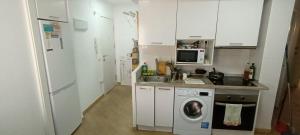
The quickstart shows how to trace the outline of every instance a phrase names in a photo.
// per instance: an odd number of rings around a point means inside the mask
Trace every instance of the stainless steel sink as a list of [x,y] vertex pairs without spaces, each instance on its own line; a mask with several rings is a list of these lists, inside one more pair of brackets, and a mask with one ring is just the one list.
[[141,79],[142,81],[147,82],[170,82],[171,81],[171,77],[169,76],[142,76]]

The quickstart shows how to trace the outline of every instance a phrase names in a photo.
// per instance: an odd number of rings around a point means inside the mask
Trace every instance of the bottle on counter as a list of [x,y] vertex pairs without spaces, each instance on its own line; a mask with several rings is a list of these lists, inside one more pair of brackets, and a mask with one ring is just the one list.
[[255,63],[251,63],[253,64],[249,67],[249,80],[253,81],[254,79],[255,81],[255,74],[256,68]]
[[243,80],[245,81],[249,81],[250,80],[249,76],[250,78],[250,63],[247,63],[244,70],[244,75]]
[[145,62],[142,66],[142,70],[141,73],[142,71],[142,76],[147,76],[148,74],[148,66]]

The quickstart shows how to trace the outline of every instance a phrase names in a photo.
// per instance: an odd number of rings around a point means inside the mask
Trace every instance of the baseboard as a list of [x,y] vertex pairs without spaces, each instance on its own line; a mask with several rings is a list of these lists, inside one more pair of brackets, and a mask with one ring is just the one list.
[[103,95],[100,96],[90,105],[83,111],[83,115],[84,115],[98,102],[101,98],[102,100]]
[[255,133],[263,134],[267,134],[272,132],[272,130],[270,129],[256,128],[255,131]]

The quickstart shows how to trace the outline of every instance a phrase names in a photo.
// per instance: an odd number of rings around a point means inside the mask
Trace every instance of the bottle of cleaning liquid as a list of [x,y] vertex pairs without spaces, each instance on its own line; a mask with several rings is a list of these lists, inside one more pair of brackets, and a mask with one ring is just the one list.
[[142,70],[141,73],[142,71],[142,76],[147,76],[148,74],[148,66],[145,62],[142,66]]
[[255,81],[255,72],[256,70],[255,63],[251,63],[253,64],[249,67],[249,80],[253,81],[254,79]]

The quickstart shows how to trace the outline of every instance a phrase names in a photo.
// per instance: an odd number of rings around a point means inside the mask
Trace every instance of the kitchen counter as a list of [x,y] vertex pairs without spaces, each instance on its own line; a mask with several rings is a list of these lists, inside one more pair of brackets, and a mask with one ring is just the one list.
[[169,82],[145,82],[139,79],[137,80],[136,85],[139,86],[158,86],[173,87],[190,88],[205,88],[212,89],[237,90],[268,90],[268,87],[256,81],[252,82],[255,86],[237,86],[219,85],[215,85],[206,77],[199,77],[196,79],[200,79],[206,84],[187,84],[182,80],[173,81]]

